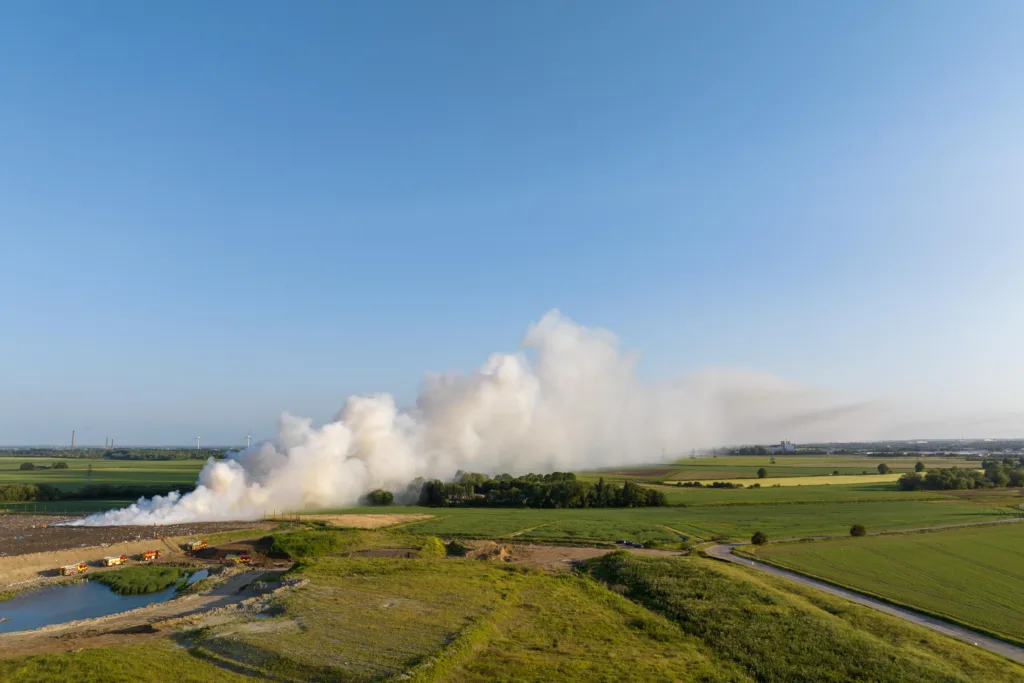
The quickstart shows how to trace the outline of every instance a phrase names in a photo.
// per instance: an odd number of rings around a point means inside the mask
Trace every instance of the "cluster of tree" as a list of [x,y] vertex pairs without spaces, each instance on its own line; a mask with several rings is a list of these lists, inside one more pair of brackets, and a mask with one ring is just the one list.
[[[688,481],[675,484],[679,487],[702,488],[700,487],[715,488],[740,489],[745,487],[742,484],[738,483],[718,481],[705,485],[698,481]],[[759,488],[761,484],[754,484]]]
[[507,507],[557,508],[643,507],[648,506],[663,506],[668,503],[662,492],[640,486],[628,480],[621,486],[606,483],[602,477],[596,484],[578,480],[574,474],[557,472],[545,475],[530,474],[519,477],[503,474],[492,478],[479,473],[462,473],[453,484],[435,480],[423,482],[419,497],[419,505],[436,507],[465,505]]
[[55,487],[48,485],[10,484],[0,484],[0,502],[27,502],[53,500],[58,499],[53,496],[59,496],[59,492]]
[[984,471],[955,467],[929,470],[925,475],[918,471],[905,474],[897,481],[901,490],[957,490],[999,487],[1024,487],[1024,459],[1017,460],[1006,458],[1002,460],[983,460]]
[[367,505],[392,505],[394,498],[392,492],[381,489],[377,489],[367,494],[365,501]]
[[64,490],[48,484],[1,484],[0,489],[0,502],[26,502],[68,500],[94,500],[99,499],[130,500],[157,495],[167,495],[171,489],[185,493],[195,489],[192,485],[176,486],[169,490],[166,485],[135,485],[90,484],[74,490]]
[[63,461],[59,461],[51,466],[43,465],[39,465],[29,462],[25,462],[20,465],[19,469],[24,471],[33,470],[41,470],[52,469],[56,470],[63,469],[69,469],[69,465]]
[[745,446],[733,449],[730,452],[731,455],[744,455],[748,456],[753,455],[770,455],[770,450],[763,446],[758,445],[756,446]]
[[135,460],[158,461],[183,460],[201,459],[205,460],[211,457],[223,458],[225,454],[224,449],[214,448],[190,449],[186,448],[178,449],[152,449],[130,448],[120,448],[104,451],[102,457],[106,459],[119,460]]
[[82,447],[73,449],[39,448],[17,448],[0,450],[0,457],[41,458],[97,459],[102,458],[120,460],[172,460],[207,459],[211,457],[221,458],[225,456],[224,448],[123,448],[111,449]]

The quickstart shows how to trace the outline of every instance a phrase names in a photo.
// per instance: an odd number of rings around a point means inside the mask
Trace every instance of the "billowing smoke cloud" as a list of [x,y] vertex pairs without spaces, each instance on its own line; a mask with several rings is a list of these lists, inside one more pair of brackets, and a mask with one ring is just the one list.
[[800,438],[819,428],[822,434],[867,409],[864,405],[828,406],[821,392],[792,385],[773,376],[733,370],[709,370],[675,381],[652,385],[639,380],[635,372],[636,355],[621,353],[615,336],[604,330],[581,327],[553,310],[527,332],[519,354],[494,354],[476,372],[428,375],[414,409],[399,411],[390,395],[352,396],[334,421],[316,428],[310,420],[283,414],[276,439],[204,466],[194,492],[143,499],[130,507],[88,517],[77,524],[110,525],[256,519],[268,512],[352,505],[373,488],[403,492],[416,477],[449,479],[459,470],[514,474],[646,463],[690,453],[690,449],[715,444]]

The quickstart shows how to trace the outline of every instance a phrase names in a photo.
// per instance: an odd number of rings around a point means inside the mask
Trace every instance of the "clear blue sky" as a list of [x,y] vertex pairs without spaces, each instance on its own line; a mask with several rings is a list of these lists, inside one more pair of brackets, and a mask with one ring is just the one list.
[[1024,40],[1024,2],[964,2],[391,2],[43,3],[20,0],[0,6],[0,444],[65,443],[74,427],[80,443],[187,443],[198,433],[209,443],[238,443],[247,432],[269,437],[281,409],[326,420],[352,392],[388,391],[411,402],[424,371],[475,367],[493,350],[512,350],[529,323],[554,306],[583,324],[607,327],[643,353],[642,372],[652,380],[715,365],[747,367],[857,397],[911,402],[937,421],[906,437],[960,433],[959,418],[981,431],[1024,435]]

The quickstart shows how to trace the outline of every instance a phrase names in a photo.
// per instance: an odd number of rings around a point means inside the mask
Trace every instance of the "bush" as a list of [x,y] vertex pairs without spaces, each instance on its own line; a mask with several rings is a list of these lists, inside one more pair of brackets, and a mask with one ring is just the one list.
[[850,536],[855,537],[862,537],[866,535],[866,529],[863,525],[859,524],[854,524],[850,530]]
[[22,470],[32,470],[36,469],[36,467],[33,463],[29,462],[25,462],[20,465],[19,469]]
[[447,548],[441,540],[435,537],[430,537],[419,550],[418,557],[425,559],[435,559],[447,556]]
[[840,475],[838,470],[834,470],[832,474],[834,476]]
[[757,470],[757,474],[758,478],[767,478],[768,474],[767,470],[766,469],[762,467]]
[[467,546],[457,540],[453,540],[445,546],[446,556],[463,557],[468,553],[469,549]]
[[65,462],[61,461],[56,463],[53,467],[53,469],[69,469],[69,465]]
[[312,558],[336,552],[342,549],[345,544],[344,532],[324,530],[326,531],[307,531],[273,535],[270,551],[272,555],[285,556],[291,559]]
[[767,535],[761,531],[756,531],[753,535],[751,539],[751,543],[759,546],[767,543],[768,539]]
[[879,474],[887,474],[891,472],[891,468],[885,463],[878,464],[877,470]]
[[914,470],[918,473],[923,472],[926,468],[923,462],[919,461],[915,464],[915,466]]
[[381,489],[377,489],[367,494],[366,501],[369,505],[392,505],[394,498],[392,492]]
[[183,576],[191,571],[187,568],[163,565],[151,565],[149,566],[132,566],[117,570],[91,575],[87,578],[107,585],[116,593],[123,595],[142,594],[160,591],[178,582]]

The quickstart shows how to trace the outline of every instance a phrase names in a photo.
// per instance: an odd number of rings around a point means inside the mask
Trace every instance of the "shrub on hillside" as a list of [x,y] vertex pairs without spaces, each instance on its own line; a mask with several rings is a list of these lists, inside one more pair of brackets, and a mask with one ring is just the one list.
[[123,595],[143,594],[155,592],[165,589],[179,581],[185,575],[191,571],[187,568],[164,565],[151,565],[147,566],[132,566],[117,570],[90,575],[89,579],[106,584],[116,593]]
[[877,466],[877,470],[879,474],[887,474],[891,472],[891,468],[885,463],[882,463]]
[[915,464],[915,469],[914,467],[915,472],[919,473],[925,471],[926,468],[923,462],[919,461]]
[[270,551],[271,555],[285,556],[292,559],[311,558],[337,552],[343,548],[345,539],[344,532],[324,530],[326,531],[307,531],[273,535]]
[[768,473],[766,469],[762,467],[757,470],[757,474],[758,478],[767,478],[768,474]]
[[69,467],[67,463],[63,461],[61,461],[54,464],[53,469],[69,469]]
[[850,530],[850,535],[853,537],[862,537],[866,535],[866,528],[861,524],[854,524]]
[[29,462],[25,462],[20,465],[19,469],[22,470],[32,470],[36,469],[36,467],[33,463]]
[[435,537],[430,536],[418,552],[418,557],[425,559],[435,559],[445,557],[447,553],[447,549],[442,541]]
[[764,532],[760,531],[756,531],[753,535],[751,539],[751,543],[757,545],[763,545],[768,542],[768,537]]
[[445,546],[446,556],[463,557],[469,552],[469,547],[457,540],[453,540]]

